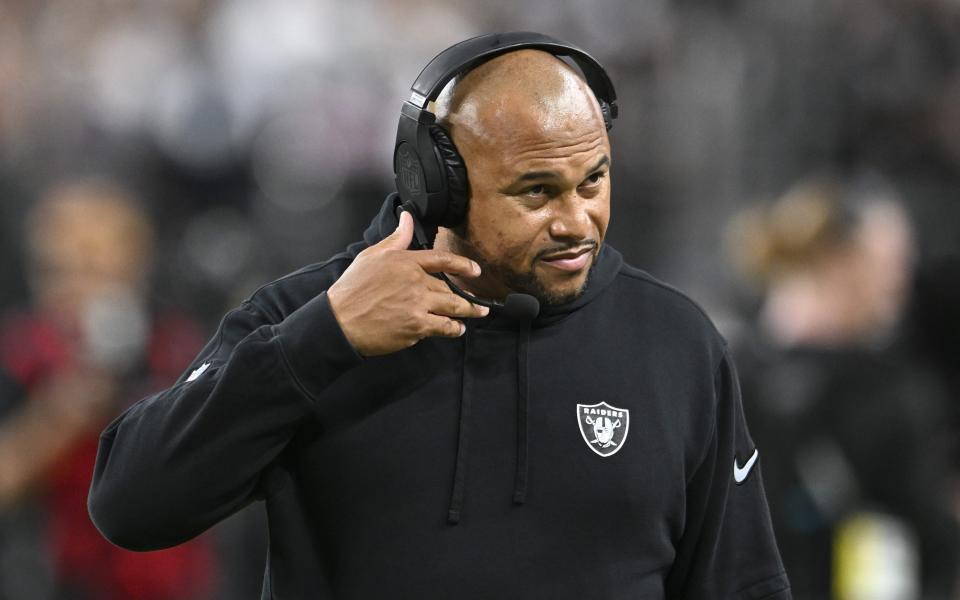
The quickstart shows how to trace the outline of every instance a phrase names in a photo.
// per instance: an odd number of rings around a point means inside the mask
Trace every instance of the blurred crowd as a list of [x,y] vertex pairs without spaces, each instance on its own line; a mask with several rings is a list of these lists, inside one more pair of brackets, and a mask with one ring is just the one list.
[[264,555],[263,516],[256,504],[189,544],[163,552],[138,554],[119,550],[100,538],[85,515],[85,499],[99,430],[124,407],[175,380],[225,312],[261,284],[309,262],[322,260],[356,238],[392,186],[391,157],[399,107],[421,67],[442,48],[473,35],[499,30],[535,30],[579,44],[605,64],[616,86],[621,113],[613,129],[613,216],[608,239],[632,263],[685,290],[708,309],[735,350],[752,434],[758,443],[776,531],[798,600],[960,599],[960,478],[960,351],[960,3],[955,0],[599,0],[488,1],[440,0],[167,0],[0,0],[0,600],[217,600],[258,597]]

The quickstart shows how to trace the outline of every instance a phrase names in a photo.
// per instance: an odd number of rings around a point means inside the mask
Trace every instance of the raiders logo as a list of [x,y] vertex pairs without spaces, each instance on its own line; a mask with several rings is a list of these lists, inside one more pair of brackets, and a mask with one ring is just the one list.
[[592,405],[577,404],[577,416],[581,435],[589,448],[602,457],[608,457],[620,450],[626,440],[629,427],[629,410],[618,408],[604,402]]
[[402,144],[398,149],[397,154],[396,169],[399,183],[411,194],[419,194],[423,191],[422,178],[422,170],[419,163],[406,145]]

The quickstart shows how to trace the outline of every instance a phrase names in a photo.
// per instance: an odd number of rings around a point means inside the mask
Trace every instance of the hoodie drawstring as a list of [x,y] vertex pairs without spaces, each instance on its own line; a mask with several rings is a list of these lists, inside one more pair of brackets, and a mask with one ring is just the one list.
[[[457,447],[454,469],[453,481],[447,518],[448,524],[455,525],[460,522],[464,503],[466,467],[469,445],[472,395],[474,391],[468,362],[471,335],[469,327],[463,337],[464,346],[461,367],[461,382]],[[518,390],[517,415],[516,465],[513,502],[519,506],[526,502],[528,478],[529,416],[528,348],[530,337],[530,323],[526,323],[518,330],[517,355],[517,380]]]
[[468,341],[469,327],[463,337],[464,348],[461,367],[461,385],[458,436],[453,485],[448,513],[448,523],[457,524],[460,520],[464,500],[466,456],[469,438],[469,425],[472,391],[470,387],[471,383],[469,379],[467,365],[469,345]]
[[513,499],[514,503],[520,505],[524,504],[527,492],[529,432],[528,379],[528,365],[527,356],[530,333],[530,324],[526,323],[519,333],[517,356],[518,397],[517,410],[517,428],[516,469]]

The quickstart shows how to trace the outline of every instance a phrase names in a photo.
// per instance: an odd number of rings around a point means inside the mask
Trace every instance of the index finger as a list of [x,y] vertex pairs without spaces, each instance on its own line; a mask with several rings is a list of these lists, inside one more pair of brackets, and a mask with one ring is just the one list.
[[439,250],[419,250],[410,252],[414,259],[423,270],[431,274],[440,272],[471,277],[479,276],[481,271],[480,266],[470,259],[447,251]]

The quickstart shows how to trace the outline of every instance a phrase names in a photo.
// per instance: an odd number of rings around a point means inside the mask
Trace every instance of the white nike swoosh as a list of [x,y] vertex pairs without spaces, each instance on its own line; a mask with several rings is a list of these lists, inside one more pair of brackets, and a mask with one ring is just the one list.
[[192,372],[188,377],[186,381],[191,382],[195,380],[206,371],[210,364],[209,362],[206,362]]
[[739,466],[737,459],[734,460],[734,479],[737,484],[744,482],[752,469],[759,455],[758,449],[755,449],[752,455],[748,460],[743,467]]

